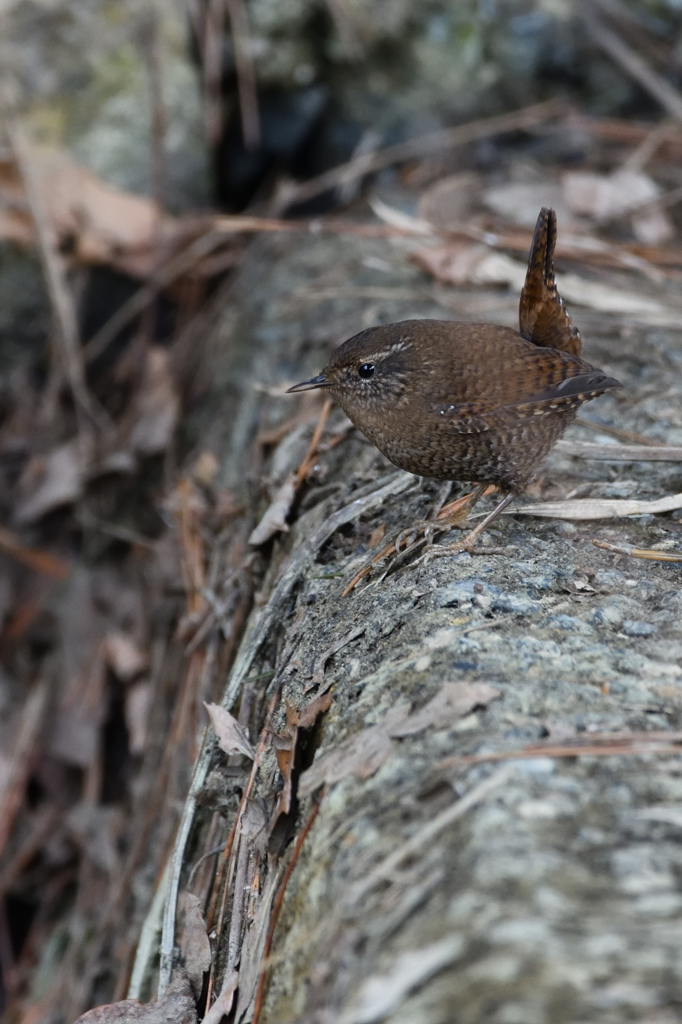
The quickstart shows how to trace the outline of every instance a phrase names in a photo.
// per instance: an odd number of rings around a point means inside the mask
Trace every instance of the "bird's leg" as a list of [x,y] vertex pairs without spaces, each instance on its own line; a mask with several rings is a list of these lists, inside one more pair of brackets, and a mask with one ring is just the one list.
[[451,545],[431,548],[419,561],[426,561],[430,558],[456,554],[465,551],[471,551],[480,536],[498,517],[514,499],[514,493],[507,493],[505,496],[489,514],[472,530],[460,541]]
[[472,492],[461,497],[446,505],[442,504],[447,497],[452,483],[447,483],[441,489],[430,518],[421,522],[416,523],[400,532],[395,542],[396,552],[399,552],[405,542],[405,551],[416,539],[421,532],[429,545],[433,543],[433,537],[438,533],[447,531],[456,524],[465,520],[479,499],[495,489],[494,485],[483,484],[477,485]]
[[[476,486],[473,491],[466,495],[457,499],[449,504],[442,507],[437,513],[436,520],[439,525],[446,527],[465,520],[480,498],[484,496],[490,488],[490,485],[484,483]],[[492,490],[495,489],[493,485]]]

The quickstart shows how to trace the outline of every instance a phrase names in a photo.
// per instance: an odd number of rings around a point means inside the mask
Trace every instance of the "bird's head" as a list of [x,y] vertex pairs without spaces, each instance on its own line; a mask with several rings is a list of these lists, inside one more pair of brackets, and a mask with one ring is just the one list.
[[355,415],[380,412],[383,407],[395,411],[407,397],[408,389],[419,366],[414,340],[408,322],[371,328],[349,339],[335,350],[322,373],[289,389],[287,394],[316,389],[328,389],[330,395],[353,421]]

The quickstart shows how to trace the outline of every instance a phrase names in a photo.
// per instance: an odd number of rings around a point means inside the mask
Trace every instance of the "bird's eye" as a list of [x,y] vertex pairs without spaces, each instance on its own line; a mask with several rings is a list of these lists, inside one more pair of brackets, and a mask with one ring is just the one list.
[[364,363],[359,366],[358,371],[360,377],[364,379],[368,379],[372,377],[375,371],[375,367],[373,363]]

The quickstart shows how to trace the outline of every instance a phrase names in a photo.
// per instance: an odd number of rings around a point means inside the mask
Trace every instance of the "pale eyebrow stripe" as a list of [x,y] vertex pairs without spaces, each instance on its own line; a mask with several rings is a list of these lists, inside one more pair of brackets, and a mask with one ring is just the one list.
[[405,350],[412,347],[411,342],[398,342],[386,348],[366,356],[363,356],[363,361],[368,362],[372,360],[377,360]]

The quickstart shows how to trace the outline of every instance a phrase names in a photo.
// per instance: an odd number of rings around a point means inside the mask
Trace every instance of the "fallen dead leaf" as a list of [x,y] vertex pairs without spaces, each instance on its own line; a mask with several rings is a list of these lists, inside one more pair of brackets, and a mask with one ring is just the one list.
[[130,753],[135,756],[144,753],[146,748],[151,707],[152,691],[152,684],[147,680],[141,680],[127,687],[125,692],[124,711]]
[[334,696],[328,692],[320,695],[299,711],[287,701],[286,708],[286,724],[282,733],[274,735],[273,739],[278,765],[283,778],[283,787],[279,794],[278,801],[272,820],[271,829],[281,814],[287,814],[291,808],[292,792],[292,774],[295,761],[296,749],[299,728],[310,728],[320,714],[329,709]]
[[91,764],[99,748],[100,732],[106,716],[106,703],[103,697],[93,701],[91,691],[87,703],[66,700],[54,713],[48,740],[48,748],[50,755],[65,763],[85,769]]
[[464,242],[456,242],[447,245],[437,246],[415,251],[412,255],[413,260],[439,281],[443,283],[459,285],[472,282],[477,268],[481,262],[489,253],[489,249],[484,244]]
[[[73,260],[84,263],[107,263],[145,276],[153,271],[157,240],[163,235],[172,235],[175,224],[174,218],[165,217],[155,200],[122,191],[107,184],[90,170],[72,161],[66,153],[32,145],[30,151],[31,163],[41,203],[58,246],[68,241],[70,255]],[[0,160],[0,239],[15,241],[25,245],[33,243],[34,234],[21,179],[13,160]]]
[[541,206],[548,206],[556,211],[560,232],[572,227],[576,224],[575,211],[571,207],[564,196],[561,184],[557,181],[548,180],[544,182],[512,182],[491,188],[484,191],[481,198],[485,205],[507,221],[525,227],[534,228]]
[[104,641],[104,655],[107,665],[121,681],[125,683],[129,682],[146,670],[148,663],[147,657],[127,634],[120,632],[108,634]]
[[413,735],[431,727],[438,729],[448,728],[458,720],[469,713],[477,706],[486,707],[501,696],[501,691],[483,682],[470,683],[458,682],[447,682],[426,705],[409,716],[407,720],[390,730],[390,737],[395,738]]
[[249,537],[249,544],[253,546],[259,546],[267,542],[278,532],[288,532],[289,528],[286,519],[290,511],[296,493],[297,477],[296,473],[291,473],[275,493],[273,500],[258,524],[254,529]]
[[131,446],[142,455],[153,455],[165,452],[173,436],[180,412],[180,401],[170,367],[170,359],[168,351],[160,346],[151,346],[147,353],[145,373],[142,386],[136,397],[136,417],[130,439]]
[[486,706],[501,695],[499,690],[484,683],[446,683],[424,707],[409,715],[408,704],[396,705],[375,725],[362,730],[338,746],[319,757],[301,776],[298,789],[303,798],[323,784],[332,784],[352,774],[360,778],[370,778],[381,766],[391,753],[396,739],[415,734],[429,727],[446,728],[478,706]]
[[21,490],[28,493],[18,504],[14,511],[14,519],[17,524],[27,524],[35,522],[47,513],[74,502],[82,495],[88,468],[89,458],[81,439],[76,438],[54,449],[47,456],[35,456],[29,461],[20,484]]
[[384,538],[386,528],[385,523],[382,523],[372,531],[368,543],[368,547],[372,549],[378,546]]
[[143,1003],[137,1000],[126,1000],[111,1004],[103,1005],[90,1010],[78,1018],[75,1024],[197,1024],[197,1016],[195,1002],[187,976],[182,972],[176,973],[162,1000],[152,1003]]
[[287,702],[286,711],[286,724],[282,733],[273,736],[273,740],[278,766],[282,775],[283,783],[272,820],[273,828],[280,815],[289,813],[291,807],[292,791],[292,775],[295,757],[298,727],[297,726],[297,713],[295,708]]
[[333,695],[330,691],[319,696],[304,707],[301,711],[297,713],[297,721],[296,723],[299,728],[308,728],[313,725],[318,715],[328,710],[332,703],[333,699]]
[[225,977],[219,994],[212,1006],[208,1010],[203,1019],[203,1024],[219,1024],[223,1018],[228,1016],[231,1010],[235,992],[239,983],[239,974],[235,971],[227,973]]
[[[411,255],[415,261],[442,283],[461,285],[466,283],[506,285],[519,292],[525,282],[526,266],[503,253],[490,251],[485,245],[456,243],[451,245],[433,247],[416,251]],[[679,323],[679,312],[657,300],[632,290],[628,291],[586,279],[574,274],[562,274],[558,285],[562,296],[575,304],[603,312],[635,316],[651,323],[662,325]]]
[[111,877],[116,877],[120,869],[121,858],[118,845],[123,829],[123,811],[118,807],[96,805],[86,800],[82,800],[69,811],[65,819],[68,830],[96,867]]
[[220,747],[227,754],[243,754],[253,760],[255,756],[255,750],[246,733],[233,716],[225,709],[218,704],[204,702]]
[[649,500],[639,499],[580,499],[523,505],[512,509],[509,514],[535,515],[545,517],[574,520],[588,520],[611,519],[630,516],[662,513],[682,509],[682,492],[658,499]]
[[198,997],[201,993],[204,973],[210,969],[212,960],[211,947],[199,899],[196,895],[185,890],[179,896],[178,903],[181,919],[181,930],[179,943],[185,967],[193,990]]
[[[662,190],[649,176],[639,171],[622,168],[610,175],[603,175],[580,171],[568,172],[562,178],[563,200],[573,212],[589,216],[597,221],[604,221],[626,216],[629,211],[660,196]],[[669,217],[661,210],[653,210],[638,216],[633,213],[632,224],[635,235],[643,244],[658,245],[671,240],[674,235],[674,227]]]
[[193,466],[192,472],[195,479],[198,483],[205,487],[211,487],[215,480],[219,467],[219,461],[212,451],[204,451],[197,458]]
[[385,763],[393,748],[391,732],[407,719],[410,705],[402,704],[391,709],[378,724],[362,730],[335,748],[317,758],[311,767],[302,773],[299,783],[299,793],[305,797],[324,784],[333,784],[352,774],[363,779],[371,777]]
[[252,1009],[263,965],[263,956],[268,933],[268,928],[271,917],[272,907],[280,880],[279,872],[271,871],[268,876],[253,918],[249,926],[242,947],[240,964],[239,995],[236,1017],[238,1021],[244,1020],[244,1013]]
[[[480,185],[480,176],[469,171],[442,178],[423,191],[418,204],[418,217],[432,224],[436,224],[441,228],[454,228],[470,216],[477,199]],[[535,216],[537,218],[537,203]]]

